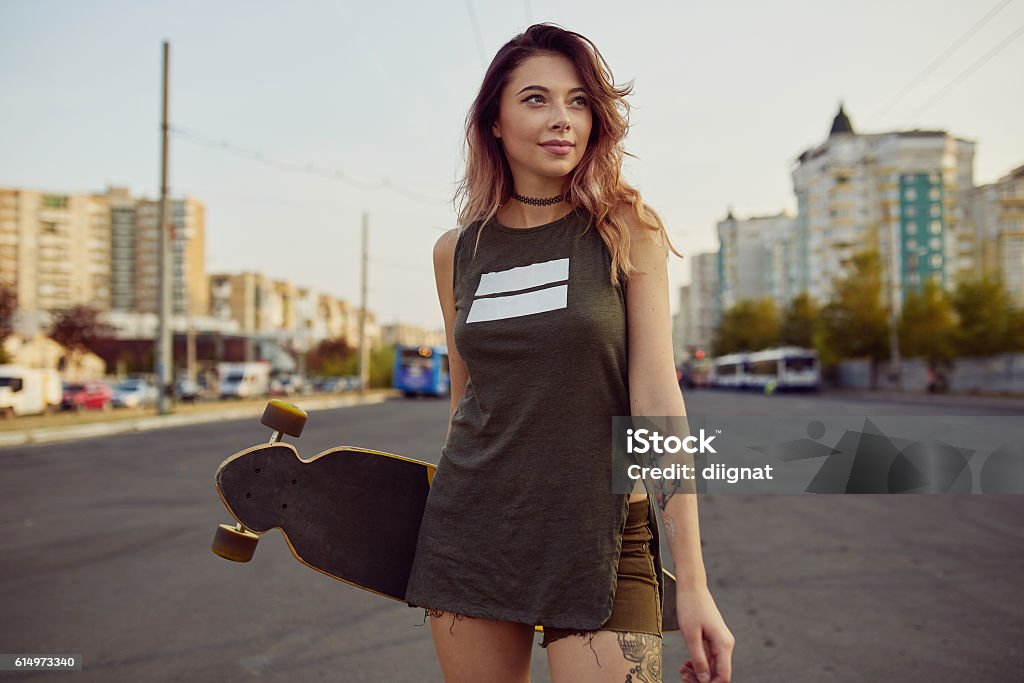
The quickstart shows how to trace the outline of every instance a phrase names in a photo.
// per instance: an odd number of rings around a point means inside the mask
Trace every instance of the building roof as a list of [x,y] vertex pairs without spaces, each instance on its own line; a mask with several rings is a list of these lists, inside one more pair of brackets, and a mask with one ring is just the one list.
[[842,103],[841,103],[838,112],[833,121],[829,135],[830,137],[838,133],[854,133],[850,120],[844,110]]
[[1024,164],[1014,169],[1000,179],[999,178],[999,182],[1003,182],[1011,180],[1015,180],[1020,178],[1024,178]]

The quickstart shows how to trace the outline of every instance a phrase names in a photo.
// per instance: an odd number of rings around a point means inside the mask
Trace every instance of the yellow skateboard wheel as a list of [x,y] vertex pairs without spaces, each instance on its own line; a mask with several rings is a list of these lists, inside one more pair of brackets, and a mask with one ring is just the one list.
[[231,525],[225,524],[219,524],[211,546],[213,553],[225,559],[237,562],[249,562],[252,558],[259,539],[258,535],[247,530],[241,530]]
[[275,431],[298,438],[301,434],[308,418],[307,412],[296,405],[277,399],[272,399],[267,405],[261,419],[261,423]]

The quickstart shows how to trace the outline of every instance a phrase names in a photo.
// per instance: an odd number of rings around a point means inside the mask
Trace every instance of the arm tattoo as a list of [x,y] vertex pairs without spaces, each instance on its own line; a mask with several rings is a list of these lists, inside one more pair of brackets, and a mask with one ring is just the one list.
[[676,530],[675,523],[672,519],[667,517],[663,517],[663,522],[665,529],[667,537],[671,540],[675,538],[676,534]]
[[625,659],[633,665],[630,669],[625,679],[625,683],[653,683],[662,681],[662,639],[657,635],[642,633],[616,632],[619,645]]

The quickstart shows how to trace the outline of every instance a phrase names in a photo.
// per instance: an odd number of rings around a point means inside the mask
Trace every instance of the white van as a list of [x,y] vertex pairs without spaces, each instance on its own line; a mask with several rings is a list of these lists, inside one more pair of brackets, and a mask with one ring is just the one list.
[[59,372],[54,369],[40,369],[36,371],[41,375],[42,391],[47,412],[58,412],[61,408],[63,397],[63,383]]
[[270,365],[266,362],[245,362],[241,363],[218,363],[219,387],[220,398],[250,398],[268,395],[270,387]]
[[[6,416],[36,415],[46,412],[48,405],[43,371],[12,365],[0,365],[0,415]],[[56,399],[56,405],[60,405],[60,399]]]

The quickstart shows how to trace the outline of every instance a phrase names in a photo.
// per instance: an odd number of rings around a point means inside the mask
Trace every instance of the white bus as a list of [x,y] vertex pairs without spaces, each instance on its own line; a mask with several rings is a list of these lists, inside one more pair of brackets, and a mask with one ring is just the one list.
[[738,389],[747,387],[747,366],[746,359],[749,354],[743,353],[736,353],[718,357],[713,360],[710,383],[713,388],[729,388]]
[[747,353],[731,354],[714,359],[712,386],[727,388],[746,388],[759,390],[802,391],[814,391],[820,388],[820,366],[817,352],[811,349],[788,346]]

